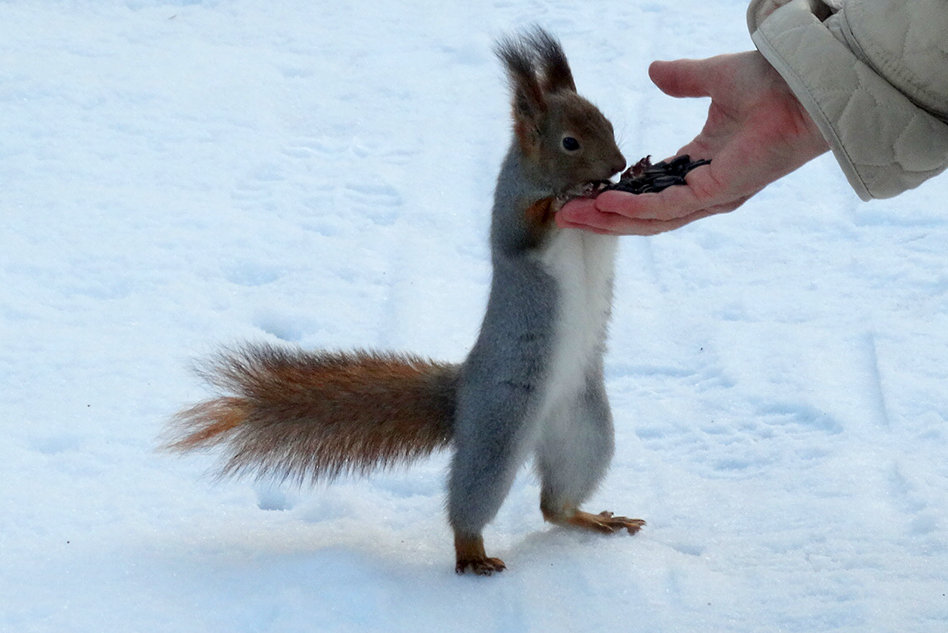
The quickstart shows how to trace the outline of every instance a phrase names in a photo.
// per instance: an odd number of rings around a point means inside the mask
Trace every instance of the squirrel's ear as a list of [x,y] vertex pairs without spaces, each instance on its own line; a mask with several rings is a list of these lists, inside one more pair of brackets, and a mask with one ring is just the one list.
[[576,92],[576,86],[566,56],[560,43],[553,35],[538,26],[528,35],[531,47],[536,51],[537,57],[542,65],[543,90],[547,92],[567,91]]
[[495,49],[497,56],[504,64],[512,93],[513,111],[516,133],[522,142],[531,143],[533,137],[537,135],[541,120],[547,109],[547,103],[537,75],[533,54],[525,45],[523,40],[505,38],[497,42]]

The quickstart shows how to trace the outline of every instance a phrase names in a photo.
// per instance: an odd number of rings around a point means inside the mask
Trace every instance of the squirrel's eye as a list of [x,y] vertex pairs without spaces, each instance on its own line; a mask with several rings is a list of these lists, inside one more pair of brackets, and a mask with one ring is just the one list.
[[570,152],[576,151],[580,149],[580,143],[573,137],[569,136],[565,136],[562,140],[562,145],[564,149]]

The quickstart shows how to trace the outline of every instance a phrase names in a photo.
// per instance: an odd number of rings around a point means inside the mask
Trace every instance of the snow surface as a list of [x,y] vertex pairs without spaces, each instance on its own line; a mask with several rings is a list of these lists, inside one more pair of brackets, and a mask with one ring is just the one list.
[[379,475],[310,490],[210,480],[211,456],[177,458],[155,451],[163,422],[179,407],[206,395],[188,365],[223,344],[252,339],[337,348],[380,347],[460,361],[476,335],[489,281],[486,234],[493,182],[509,133],[504,82],[490,50],[493,37],[536,21],[563,39],[580,88],[614,120],[627,158],[670,155],[702,126],[705,101],[668,99],[648,82],[645,67],[654,58],[695,57],[750,48],[742,1],[596,2],[498,0],[492,3],[251,1],[105,2],[0,2],[0,422],[0,630],[6,632],[293,631],[943,631],[948,630],[948,176],[892,200],[860,203],[828,155],[767,189],[740,210],[663,236],[621,239],[616,302],[607,372],[617,425],[617,454],[609,476],[589,506],[646,518],[650,525],[636,537],[582,535],[544,525],[537,507],[538,484],[526,469],[486,536],[490,551],[506,560],[510,570],[490,579],[456,576],[443,508],[446,455]]

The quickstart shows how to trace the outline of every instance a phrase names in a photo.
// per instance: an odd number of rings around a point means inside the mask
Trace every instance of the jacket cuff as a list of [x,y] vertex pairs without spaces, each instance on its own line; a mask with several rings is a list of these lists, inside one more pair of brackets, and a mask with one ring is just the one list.
[[843,16],[835,14],[822,23],[807,0],[795,0],[770,11],[748,14],[749,24],[758,26],[751,35],[758,49],[784,79],[821,131],[854,190],[863,200],[892,197],[917,185],[945,169],[948,159],[948,125],[917,106],[861,60],[828,26]]

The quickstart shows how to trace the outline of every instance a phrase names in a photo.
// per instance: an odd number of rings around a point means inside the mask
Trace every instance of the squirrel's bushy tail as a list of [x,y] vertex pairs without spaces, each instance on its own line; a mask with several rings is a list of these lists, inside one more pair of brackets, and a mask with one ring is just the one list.
[[247,474],[299,481],[327,479],[346,473],[364,473],[372,469],[423,456],[451,442],[458,366],[432,362],[406,354],[307,352],[256,344],[220,354],[200,371],[223,394],[182,411],[173,419],[168,449],[181,452],[222,445],[225,454],[220,476]]

